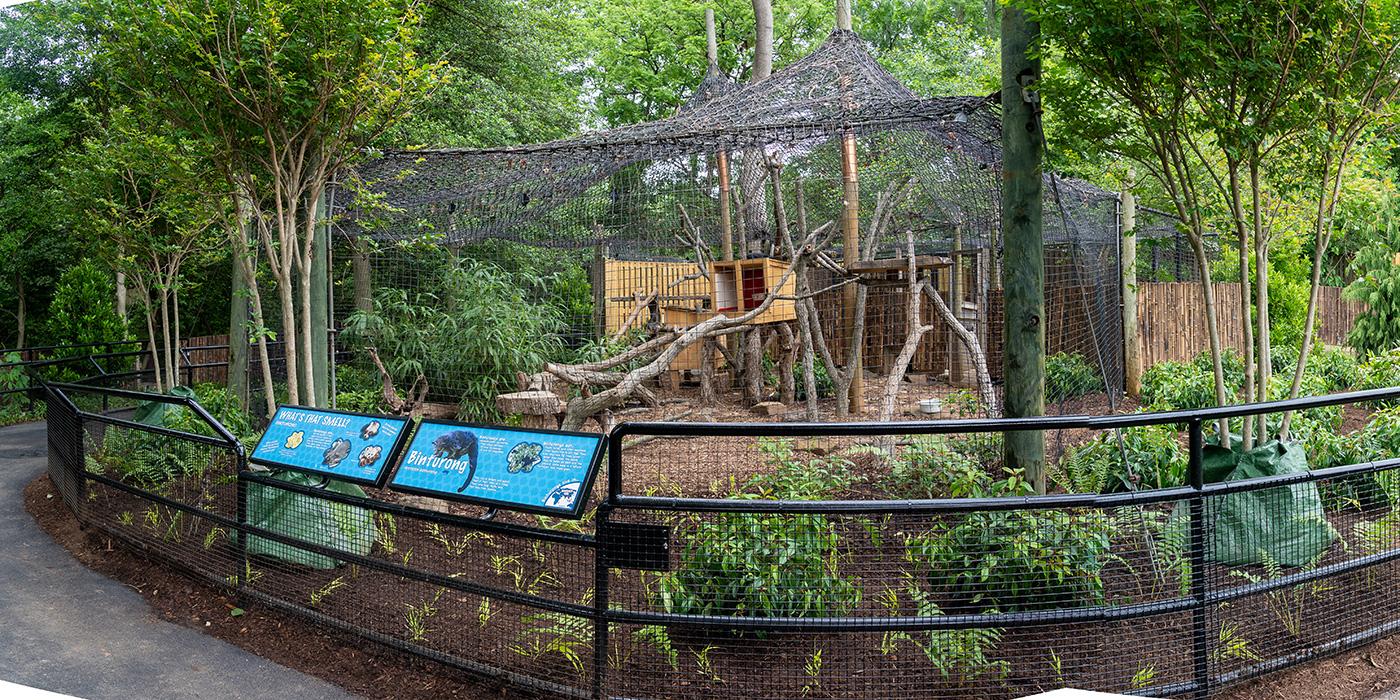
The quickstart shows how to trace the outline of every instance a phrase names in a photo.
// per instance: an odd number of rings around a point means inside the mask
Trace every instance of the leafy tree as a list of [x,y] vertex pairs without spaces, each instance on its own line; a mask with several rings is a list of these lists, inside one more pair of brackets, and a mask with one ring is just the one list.
[[49,337],[62,344],[84,344],[124,340],[128,335],[126,322],[119,316],[115,307],[115,292],[112,275],[91,257],[65,271],[58,281],[45,321]]
[[1358,318],[1347,340],[1362,357],[1381,354],[1400,347],[1400,225],[1392,218],[1380,232],[1375,241],[1358,252],[1352,266],[1356,279],[1345,291],[1346,297],[1366,303],[1367,309]]
[[[232,198],[235,223],[250,222],[270,269],[279,300],[287,362],[289,402],[314,402],[310,276],[322,196],[330,182],[366,145],[372,143],[442,81],[444,68],[418,54],[421,4],[410,0],[165,0],[154,5],[132,0],[86,0],[97,20],[103,66],[152,111],[201,142]],[[229,225],[234,250],[252,292],[257,287],[248,244],[240,225]],[[272,387],[266,360],[266,334],[261,334],[265,385]],[[261,326],[260,296],[253,294],[254,315]]]
[[82,151],[72,156],[64,172],[64,191],[72,205],[72,228],[86,233],[108,255],[113,267],[126,273],[143,302],[147,333],[150,342],[157,391],[177,385],[180,350],[180,294],[183,266],[189,258],[219,242],[209,234],[225,205],[213,170],[191,153],[194,144],[172,135],[151,133],[140,125],[149,122],[125,107],[113,111],[99,133],[86,140]]

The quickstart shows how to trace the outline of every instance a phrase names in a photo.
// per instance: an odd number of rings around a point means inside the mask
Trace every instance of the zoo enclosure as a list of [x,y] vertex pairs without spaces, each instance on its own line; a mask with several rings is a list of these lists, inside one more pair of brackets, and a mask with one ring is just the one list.
[[[582,697],[778,697],[1008,697],[1064,685],[1156,696],[1208,697],[1214,689],[1380,638],[1400,629],[1400,605],[1396,605],[1400,528],[1383,498],[1335,516],[1332,532],[1367,534],[1302,565],[1229,566],[1212,561],[1217,534],[1240,499],[1258,498],[1253,516],[1283,522],[1298,542],[1317,536],[1308,513],[1269,512],[1270,496],[1310,489],[1331,493],[1393,478],[1399,459],[1226,483],[1204,483],[1204,426],[1217,419],[1400,398],[1400,388],[1273,403],[1161,414],[883,424],[623,424],[610,434],[606,486],[594,494],[597,516],[579,523],[446,513],[383,491],[359,496],[251,472],[239,440],[190,399],[59,383],[47,389],[50,476],[67,504],[84,523],[246,598],[392,647],[552,695]],[[840,441],[914,440],[923,435],[987,435],[1009,430],[1116,430],[1185,423],[1189,440],[1189,487],[1115,494],[963,499],[802,501],[696,498],[656,495],[648,444],[677,439],[714,458],[734,457],[763,438]],[[1097,568],[1070,568],[1058,579],[1037,568],[1006,566],[1004,580],[986,591],[1002,609],[966,600],[931,605],[895,588],[975,574],[981,558],[1006,554],[989,543],[965,553],[969,563],[922,570],[915,535],[940,528],[996,531],[1009,525],[1035,534],[1063,529],[1099,543]],[[657,591],[679,591],[672,577],[713,532],[749,533],[745,553],[822,579],[840,599],[798,600],[772,589],[782,611],[764,616],[733,592],[693,586],[688,607]],[[304,525],[362,511],[378,527],[370,550],[306,539],[249,523],[250,499],[295,498]],[[151,439],[195,467],[162,484],[136,484],[104,468],[105,449]],[[197,414],[200,432],[154,428],[119,416],[141,400],[180,405]],[[1138,536],[1154,523],[1180,534],[1169,566],[1152,571],[1151,539]],[[329,569],[249,554],[249,547],[301,553],[331,561]],[[1025,542],[1070,555],[1078,538]],[[811,543],[829,547],[815,562],[800,553]]]

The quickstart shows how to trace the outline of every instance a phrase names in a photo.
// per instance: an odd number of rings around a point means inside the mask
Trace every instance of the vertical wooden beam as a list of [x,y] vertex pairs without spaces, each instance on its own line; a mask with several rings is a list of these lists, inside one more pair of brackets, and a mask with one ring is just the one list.
[[[953,230],[952,249],[949,256],[951,260],[948,305],[955,319],[961,324],[964,313],[963,304],[963,283],[961,250],[963,245],[961,225],[956,225]],[[947,343],[949,362],[949,383],[958,388],[967,385],[967,365],[965,348],[957,331],[950,326],[947,335]]]
[[1136,397],[1140,396],[1143,369],[1138,307],[1138,290],[1136,272],[1137,243],[1136,230],[1136,198],[1132,191],[1133,181],[1131,172],[1120,197],[1120,223],[1121,235],[1120,264],[1122,272],[1122,285],[1121,290],[1123,347],[1125,390],[1129,396]]
[[[1005,6],[1002,16],[1002,130],[1003,170],[1001,230],[1005,253],[1005,327],[1004,350],[1005,408],[1006,417],[1040,416],[1044,413],[1045,308],[1042,221],[1042,141],[1036,113],[1038,105],[1033,95],[1041,73],[1036,52],[1040,28],[1019,9]],[[1043,431],[1009,431],[1005,440],[1005,467],[1022,472],[1038,493],[1045,493],[1045,448]]]
[[[843,135],[841,152],[843,179],[843,262],[847,270],[854,269],[860,259],[859,242],[859,193],[856,138],[852,132]],[[844,309],[848,363],[852,375],[849,397],[849,410],[854,415],[860,415],[864,409],[864,385],[863,348],[854,342],[856,325],[861,321],[856,316],[858,291],[856,285],[845,285],[844,290]]]
[[[725,151],[719,151],[716,156],[719,197],[718,207],[721,238],[721,259],[727,261],[734,260],[733,236],[731,219],[730,172],[729,154]],[[708,68],[710,74],[718,76],[717,36],[713,9],[706,8],[705,15]]]

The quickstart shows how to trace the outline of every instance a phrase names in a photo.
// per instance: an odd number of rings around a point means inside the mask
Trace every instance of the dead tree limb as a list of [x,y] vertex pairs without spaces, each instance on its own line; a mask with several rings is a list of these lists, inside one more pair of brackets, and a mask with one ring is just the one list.
[[908,278],[906,297],[906,321],[907,331],[905,341],[887,375],[878,420],[882,422],[887,422],[893,419],[899,390],[909,365],[920,343],[925,335],[935,329],[936,325],[926,325],[922,324],[921,303],[921,289],[929,283],[918,278],[912,229],[905,233],[907,262],[906,271]]
[[998,409],[995,391],[990,378],[986,356],[975,334],[964,326],[955,316],[936,289],[926,282],[923,286],[923,292],[932,302],[934,307],[962,342],[972,357],[977,375],[982,402],[990,416],[998,415]]

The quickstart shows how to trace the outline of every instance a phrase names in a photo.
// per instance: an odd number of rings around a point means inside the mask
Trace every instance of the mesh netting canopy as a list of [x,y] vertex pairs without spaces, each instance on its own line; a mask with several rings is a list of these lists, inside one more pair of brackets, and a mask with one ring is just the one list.
[[[845,204],[842,146],[855,140],[862,258],[871,270],[904,256],[911,238],[917,255],[943,260],[939,287],[978,334],[994,370],[1000,366],[1000,129],[995,97],[920,97],[899,82],[872,57],[856,33],[837,30],[812,53],[757,83],[738,85],[712,68],[688,101],[671,117],[534,145],[479,149],[431,149],[380,153],[359,167],[356,194],[339,194],[341,231],[385,243],[430,240],[455,250],[500,240],[542,248],[580,251],[579,260],[689,263],[691,273],[720,258],[726,237],[732,240],[733,258],[792,258],[783,245],[829,223],[839,229]],[[1109,387],[1121,385],[1117,195],[1085,183],[1046,175],[1047,350],[1081,354]],[[878,372],[886,365],[905,334],[897,264],[889,263],[887,276],[865,274],[871,313],[889,312],[872,320],[864,339],[866,368]],[[665,301],[701,314],[716,311],[704,292],[679,295],[675,280],[653,283]],[[625,311],[634,288],[593,269],[591,282],[608,290],[594,298]],[[616,331],[612,308],[571,323],[574,334],[596,337]],[[911,370],[938,374],[949,343],[930,339],[916,357]],[[832,338],[843,343],[841,293],[820,296]],[[814,268],[811,289],[821,289],[844,271]],[[843,259],[841,235],[826,240],[828,262]]]

